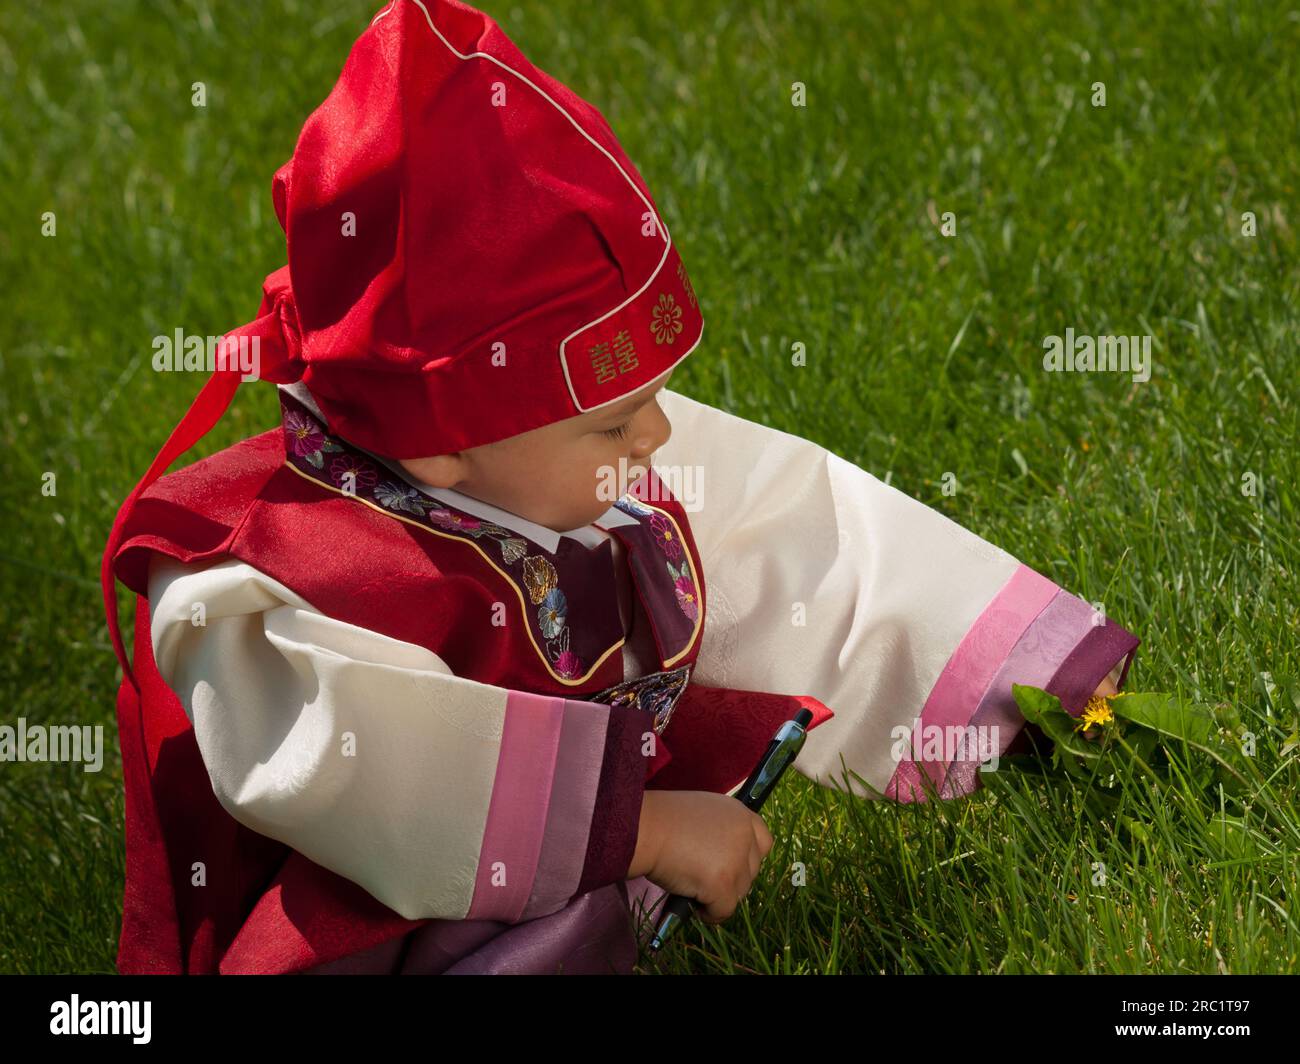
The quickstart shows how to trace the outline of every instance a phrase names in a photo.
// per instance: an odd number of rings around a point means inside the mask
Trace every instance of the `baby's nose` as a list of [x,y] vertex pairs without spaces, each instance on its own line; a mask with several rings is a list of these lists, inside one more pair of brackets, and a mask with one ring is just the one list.
[[671,435],[671,425],[667,418],[661,415],[652,426],[637,438],[636,455],[640,457],[649,455],[668,442]]

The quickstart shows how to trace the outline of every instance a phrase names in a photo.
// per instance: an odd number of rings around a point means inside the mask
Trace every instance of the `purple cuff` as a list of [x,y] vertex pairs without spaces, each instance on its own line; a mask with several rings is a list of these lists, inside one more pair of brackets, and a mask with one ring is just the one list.
[[654,715],[651,711],[630,707],[611,708],[602,704],[595,705],[609,714],[604,757],[596,799],[592,814],[586,856],[576,892],[581,894],[606,884],[625,880],[635,852],[647,773],[646,757],[642,752],[645,732],[653,730]]
[[1060,699],[1063,709],[1072,716],[1079,716],[1087,702],[1103,679],[1110,673],[1117,663],[1123,660],[1123,667],[1117,687],[1122,687],[1140,640],[1131,632],[1106,618],[1102,623],[1092,627],[1057,670],[1045,687],[1047,691]]
[[927,699],[913,735],[911,754],[901,761],[886,794],[900,801],[925,801],[923,772],[942,798],[960,797],[977,789],[979,763],[1004,754],[1025,723],[1012,694],[1012,684],[1034,685],[1057,695],[1066,710],[1076,717],[1101,680],[1123,659],[1125,676],[1138,640],[1127,630],[1095,613],[1090,605],[1022,565],[983,611],[954,652]]

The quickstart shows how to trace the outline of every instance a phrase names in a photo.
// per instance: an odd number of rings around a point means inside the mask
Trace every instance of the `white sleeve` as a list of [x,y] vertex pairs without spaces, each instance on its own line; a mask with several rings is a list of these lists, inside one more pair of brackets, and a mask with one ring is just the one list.
[[[654,457],[655,471],[684,504],[702,560],[707,626],[693,678],[710,685],[817,697],[835,713],[831,720],[810,732],[795,767],[820,783],[851,769],[882,793],[897,776],[900,761],[896,737],[923,719],[962,725],[998,717],[1010,731],[999,745],[1006,746],[1023,722],[1010,696],[1010,683],[1054,676],[1088,632],[1087,605],[1069,595],[1046,611],[1061,590],[1002,550],[810,440],[757,424],[664,388],[660,400],[673,432]],[[1112,651],[1091,639],[1082,671],[1099,668],[1098,681],[1116,664]]]
[[514,922],[556,911],[575,894],[625,877],[634,846],[645,773],[639,717],[612,721],[608,706],[505,689],[456,676],[432,651],[324,615],[284,585],[239,560],[188,566],[156,554],[150,568],[151,637],[158,671],[182,702],[220,805],[248,828],[286,843],[320,865],[353,880],[405,918],[486,918]]

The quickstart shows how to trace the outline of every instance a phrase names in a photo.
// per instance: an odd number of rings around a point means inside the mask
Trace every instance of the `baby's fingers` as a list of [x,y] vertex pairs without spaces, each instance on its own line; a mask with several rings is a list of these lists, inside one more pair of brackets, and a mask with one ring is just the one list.
[[1111,680],[1107,675],[1098,686],[1095,692],[1095,696],[1102,697],[1111,697],[1117,694],[1118,690]]

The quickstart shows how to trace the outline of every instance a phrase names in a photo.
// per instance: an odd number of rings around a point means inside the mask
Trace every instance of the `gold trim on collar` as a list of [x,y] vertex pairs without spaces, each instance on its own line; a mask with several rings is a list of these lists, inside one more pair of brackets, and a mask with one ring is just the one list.
[[[697,615],[691,635],[683,649],[663,662],[663,669],[667,669],[688,654],[695,643],[701,629],[705,615],[705,590],[692,554],[692,545],[682,533],[681,527],[670,512],[631,496],[637,505],[657,512],[670,521],[682,545],[684,554],[691,569],[691,576],[699,596]],[[607,532],[616,531],[620,526],[612,526],[608,529],[598,523],[593,524]],[[644,522],[638,522],[644,528]]]
[[[365,505],[379,513],[440,537],[472,547],[508,584],[515,592],[523,615],[522,624],[531,644],[550,675],[560,683],[575,687],[587,682],[610,655],[624,645],[627,636],[622,637],[602,654],[585,674],[575,679],[565,678],[554,671],[549,660],[537,643],[528,620],[527,607],[517,583],[510,575],[500,568],[476,542],[447,532],[443,532],[395,513],[355,494],[346,492],[311,476],[296,467],[286,455],[284,465],[305,480],[321,488],[352,499]],[[701,617],[703,616],[701,595]],[[692,566],[693,577],[696,572]]]

